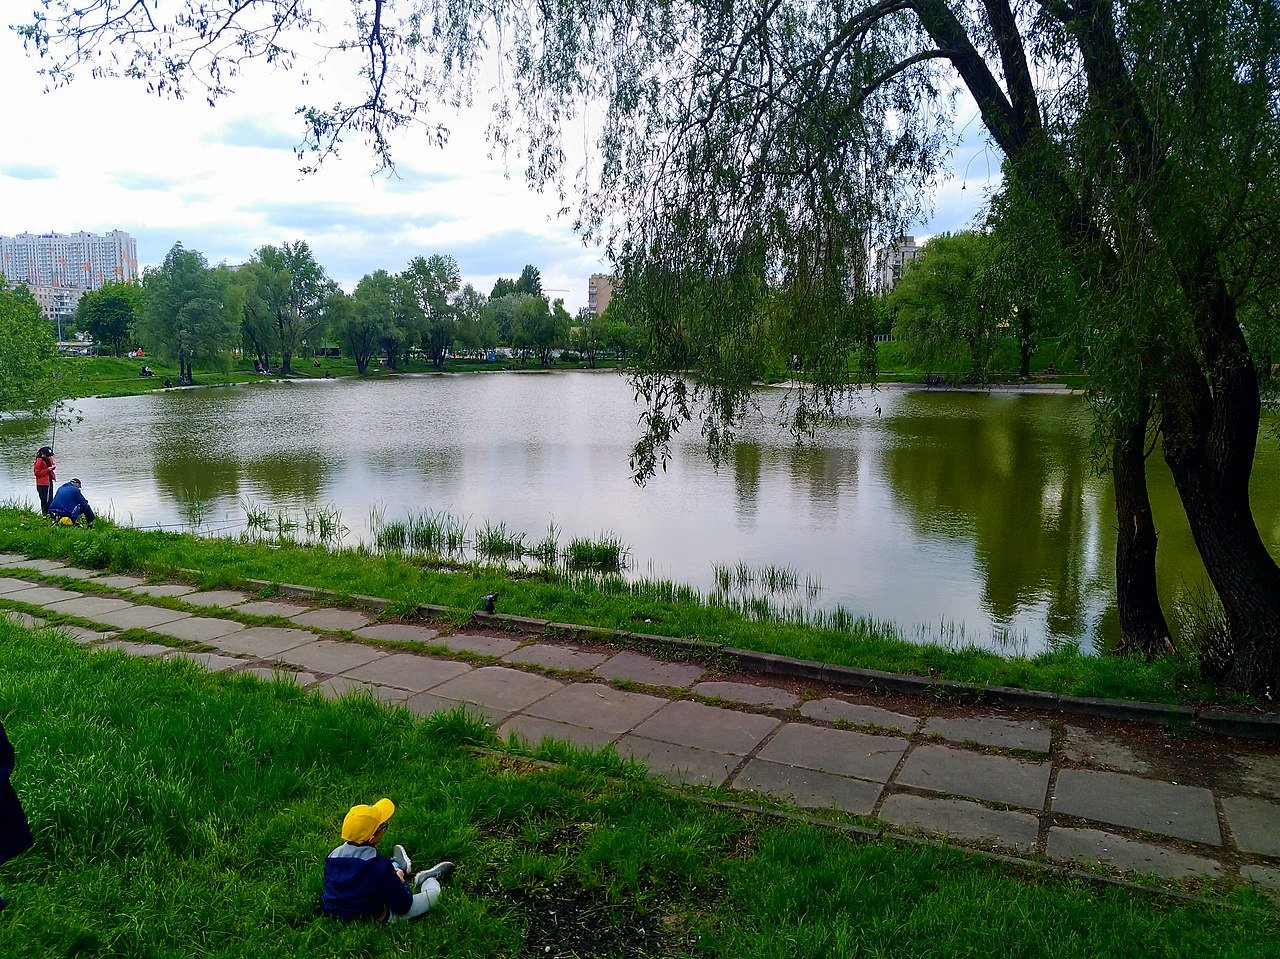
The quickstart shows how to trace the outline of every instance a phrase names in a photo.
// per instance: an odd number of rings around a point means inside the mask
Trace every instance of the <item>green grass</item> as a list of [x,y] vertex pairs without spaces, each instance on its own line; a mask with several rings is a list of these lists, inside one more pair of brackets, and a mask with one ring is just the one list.
[[[1030,657],[1005,657],[974,647],[957,648],[907,642],[893,625],[855,616],[843,609],[824,615],[820,626],[779,619],[757,620],[763,599],[711,603],[687,585],[664,580],[630,580],[614,575],[543,571],[533,575],[488,567],[435,568],[422,558],[372,554],[366,549],[331,550],[284,541],[267,544],[116,527],[104,521],[91,530],[52,527],[29,510],[0,506],[0,550],[63,558],[82,565],[163,574],[185,569],[201,569],[204,584],[223,586],[252,578],[385,597],[404,609],[427,603],[476,610],[485,594],[500,593],[498,611],[559,622],[689,638],[827,663],[1079,695],[1175,703],[1237,701],[1200,681],[1193,664],[1181,658],[1163,658],[1149,663],[1140,657],[1088,656],[1069,646]],[[509,548],[511,537],[499,527],[490,528],[491,548]]]
[[[1155,896],[1025,873],[952,850],[860,840],[819,827],[712,808],[659,789],[619,760],[555,748],[544,754],[573,764],[552,769],[475,754],[466,746],[491,742],[485,728],[455,713],[423,720],[359,697],[329,702],[284,683],[205,673],[188,664],[89,652],[61,639],[0,623],[0,713],[19,756],[14,782],[32,820],[36,846],[0,869],[0,885],[10,904],[0,920],[0,955],[7,957],[340,957],[695,956],[734,959],[969,956],[1130,957],[1137,942],[1146,956],[1253,957],[1276,954],[1274,915],[1257,895],[1241,889],[1228,895],[1242,910],[1178,903]],[[423,865],[445,857],[459,863],[458,875],[429,917],[393,926],[332,921],[317,914],[322,858],[334,845],[347,806],[386,795],[398,803],[387,843],[402,842]]]

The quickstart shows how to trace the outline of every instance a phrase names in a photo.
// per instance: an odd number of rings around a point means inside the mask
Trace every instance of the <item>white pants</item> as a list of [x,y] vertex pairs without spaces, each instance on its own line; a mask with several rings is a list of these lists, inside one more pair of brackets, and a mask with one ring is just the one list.
[[403,914],[389,912],[388,921],[392,922],[417,918],[427,913],[438,898],[442,887],[436,878],[429,878],[423,884],[420,891],[414,895],[409,910]]

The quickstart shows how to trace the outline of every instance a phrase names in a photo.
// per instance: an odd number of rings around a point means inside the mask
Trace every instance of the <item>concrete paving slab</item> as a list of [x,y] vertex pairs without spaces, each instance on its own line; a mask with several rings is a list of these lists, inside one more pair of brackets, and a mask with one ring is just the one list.
[[292,617],[294,622],[302,626],[335,631],[346,631],[355,630],[368,625],[371,621],[370,617],[359,611],[351,609],[326,607],[324,608],[312,609]]
[[187,660],[201,666],[211,672],[220,672],[232,670],[245,665],[246,660],[209,652],[194,652],[183,650],[178,650],[170,653],[166,658]]
[[32,583],[28,581],[9,577],[0,577],[0,595],[4,595],[37,588],[37,584]]
[[758,758],[785,765],[795,766],[882,783],[887,781],[907,747],[907,740],[895,737],[877,736],[798,723],[791,723],[783,726],[758,754]]
[[238,622],[210,617],[190,616],[185,618],[164,623],[151,627],[152,631],[165,636],[196,642],[206,643],[245,629],[244,625]]
[[110,640],[96,647],[97,650],[117,650],[130,655],[149,658],[163,656],[173,651],[171,647],[153,643],[142,643],[118,640]]
[[1147,773],[1150,768],[1149,763],[1142,759],[1122,740],[1093,732],[1068,724],[1063,724],[1060,736],[1060,746],[1062,757],[1074,764],[1136,774]]
[[785,690],[769,686],[747,683],[714,681],[697,683],[692,691],[698,695],[748,705],[784,709],[792,708],[800,702],[799,697]]
[[190,593],[183,596],[183,601],[191,605],[208,607],[229,608],[246,602],[251,598],[250,594],[235,590],[209,590]]
[[857,815],[871,814],[882,788],[880,784],[804,768],[784,765],[760,759],[752,759],[733,781],[734,788],[753,791],[790,800],[800,806],[808,808],[835,808]]
[[187,584],[164,583],[160,584],[146,584],[131,588],[127,591],[137,594],[155,597],[182,597],[195,592],[197,587]]
[[690,701],[681,700],[670,703],[632,730],[636,736],[739,756],[748,754],[782,723],[773,717],[722,708]]
[[280,653],[277,658],[285,663],[318,673],[342,673],[386,656],[383,652],[360,644],[328,640],[317,640]]
[[259,600],[242,603],[235,608],[238,613],[245,613],[250,615],[267,617],[276,616],[287,618],[295,617],[309,611],[310,607],[303,606],[296,604],[272,600]]
[[1043,808],[1051,769],[1051,763],[1027,761],[999,756],[992,756],[943,746],[920,745],[911,753],[897,778],[898,783],[932,791],[1024,807],[1037,810]]
[[67,566],[55,571],[55,575],[59,577],[80,580],[88,580],[102,575],[102,570],[88,570],[80,568]]
[[1225,797],[1222,801],[1225,816],[1237,846],[1243,851],[1280,858],[1280,805],[1258,799],[1242,797]]
[[512,717],[498,729],[498,735],[504,739],[512,733],[517,734],[528,746],[535,747],[548,739],[567,743],[584,748],[601,748],[614,740],[615,734],[603,730],[557,722],[527,715],[519,714]]
[[657,696],[615,689],[604,683],[583,683],[569,684],[526,709],[525,713],[530,716],[602,730],[618,735],[626,732],[667,704],[668,700]]
[[455,635],[440,636],[432,642],[441,645],[454,652],[460,652],[497,657],[501,657],[515,650],[519,645],[518,641],[502,637],[481,636],[466,634],[453,634]]
[[1150,873],[1167,878],[1180,879],[1222,875],[1221,865],[1214,860],[1146,842],[1139,841],[1097,830],[1054,827],[1048,833],[1047,854],[1054,860],[1100,864],[1127,871]]
[[305,630],[288,628],[258,626],[231,632],[207,641],[210,645],[227,652],[251,655],[258,658],[270,658],[286,650],[293,649],[305,644],[317,641],[316,635]]
[[592,670],[598,675],[612,679],[622,679],[654,686],[684,688],[691,686],[705,675],[705,669],[692,663],[671,662],[654,658],[630,651],[621,651]]
[[947,740],[958,743],[974,743],[987,747],[1023,750],[1048,756],[1052,737],[1051,731],[1041,722],[1020,722],[992,716],[948,717],[934,717],[928,720],[923,729],[924,736],[938,735]]
[[93,581],[97,584],[117,589],[127,589],[145,584],[145,580],[141,578],[133,576],[116,574],[105,574],[93,578]]
[[64,564],[56,560],[42,559],[24,559],[15,566],[22,568],[36,570],[42,572],[57,572],[60,576],[60,571],[68,567]]
[[107,631],[100,631],[78,626],[59,625],[54,627],[57,632],[65,635],[74,642],[83,645],[87,645],[114,638],[116,633]]
[[379,623],[353,630],[354,635],[363,638],[388,640],[398,642],[428,643],[435,644],[439,634],[438,630],[428,627],[415,625],[391,623]]
[[11,565],[28,560],[26,556],[21,554],[0,553],[0,567]]
[[440,696],[514,712],[521,710],[561,689],[564,684],[546,677],[501,666],[489,666],[476,669],[433,688],[432,692]]
[[674,782],[709,785],[718,785],[724,783],[730,771],[739,762],[738,757],[686,746],[662,742],[628,734],[620,738],[614,747],[620,755],[640,760],[646,763],[652,775],[668,779]]
[[1280,799],[1280,755],[1264,754],[1235,757],[1240,767],[1241,790]]
[[96,622],[121,629],[142,628],[149,629],[159,625],[191,617],[189,613],[153,606],[138,605],[98,614],[94,617]]
[[464,663],[407,653],[389,655],[345,672],[345,676],[362,681],[392,685],[416,692],[422,692],[472,671],[472,667]]
[[53,587],[42,586],[23,591],[19,594],[8,594],[14,601],[32,605],[47,606],[68,600],[83,598],[85,594],[80,592]]
[[608,659],[610,654],[597,653],[581,650],[574,647],[534,643],[516,649],[503,655],[503,659],[509,662],[528,664],[550,669],[567,670],[590,671]]
[[1280,869],[1254,864],[1246,864],[1241,867],[1241,874],[1244,879],[1255,884],[1272,897],[1280,899]]
[[407,707],[416,714],[425,716],[443,712],[450,712],[462,706],[470,714],[487,721],[492,725],[497,726],[512,715],[512,710],[442,697],[428,691],[411,696],[406,702]]
[[307,672],[257,666],[244,668],[241,673],[255,676],[266,681],[281,681],[307,688],[315,684],[318,678],[314,674]]
[[316,686],[327,699],[335,699],[344,695],[355,694],[368,695],[380,701],[388,703],[404,703],[411,694],[410,691],[394,687],[362,682],[343,676],[333,676]]
[[835,698],[806,701],[801,707],[801,715],[809,719],[834,723],[843,721],[851,725],[883,728],[909,734],[914,733],[920,724],[920,718],[872,706],[851,703]]
[[1222,841],[1212,796],[1209,790],[1142,778],[1125,774],[1090,770],[1062,769],[1057,777],[1052,806],[1054,812],[1189,840],[1219,845]]
[[47,620],[32,615],[28,613],[11,610],[7,610],[0,613],[6,620],[19,626],[30,629],[37,629],[46,625]]
[[44,607],[52,613],[59,613],[81,617],[87,619],[95,619],[98,614],[132,606],[128,601],[121,599],[96,596],[82,596],[77,599],[70,599],[48,605]]
[[878,816],[883,820],[903,828],[944,835],[955,839],[992,845],[1025,853],[1033,852],[1038,833],[1038,817],[1031,814],[991,809],[969,801],[901,794],[888,796]]

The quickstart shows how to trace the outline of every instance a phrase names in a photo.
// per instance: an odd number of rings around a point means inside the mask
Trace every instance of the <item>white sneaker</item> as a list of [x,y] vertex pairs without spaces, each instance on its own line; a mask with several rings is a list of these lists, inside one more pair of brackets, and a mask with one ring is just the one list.
[[442,884],[448,882],[456,868],[453,862],[443,861],[429,869],[421,871],[414,878],[415,887],[421,889],[428,880],[435,879]]
[[406,877],[410,876],[412,871],[412,867],[410,858],[402,845],[398,844],[394,846],[393,854],[391,858],[394,863],[401,868]]

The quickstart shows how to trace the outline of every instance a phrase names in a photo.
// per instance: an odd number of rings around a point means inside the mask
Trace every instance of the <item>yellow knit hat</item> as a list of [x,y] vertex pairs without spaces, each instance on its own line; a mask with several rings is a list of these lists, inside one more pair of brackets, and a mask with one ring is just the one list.
[[368,842],[381,826],[391,818],[395,810],[393,802],[388,798],[382,798],[372,805],[356,805],[351,808],[344,819],[342,827],[342,838],[348,842],[359,843]]

